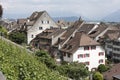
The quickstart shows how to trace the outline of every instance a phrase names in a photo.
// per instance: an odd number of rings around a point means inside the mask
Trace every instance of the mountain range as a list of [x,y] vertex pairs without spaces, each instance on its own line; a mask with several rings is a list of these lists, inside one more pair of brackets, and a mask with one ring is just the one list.
[[[111,13],[104,17],[100,20],[97,21],[112,22],[120,22],[120,9],[116,11],[112,13]],[[71,21],[75,21],[79,19],[80,18],[76,16],[73,16],[69,17],[54,17],[52,18],[56,21],[60,20]],[[96,20],[89,19],[85,17],[82,16],[82,19],[86,21],[96,21]]]
[[103,18],[102,21],[109,22],[120,22],[120,10],[117,10],[117,11],[110,14]]

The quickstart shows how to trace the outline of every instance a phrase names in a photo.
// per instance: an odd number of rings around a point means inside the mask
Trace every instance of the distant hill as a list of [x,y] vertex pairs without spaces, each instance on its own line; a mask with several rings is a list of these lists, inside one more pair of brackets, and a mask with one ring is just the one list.
[[78,20],[79,18],[75,16],[70,16],[72,17],[53,17],[54,21],[63,20],[71,22],[74,21]]
[[[53,17],[53,19],[54,21],[63,20],[70,22],[72,22],[77,20],[81,17],[73,16],[69,16],[71,17]],[[82,19],[86,21],[91,21],[91,20],[85,17],[86,16],[81,16]]]
[[102,21],[111,22],[120,22],[120,10],[117,11],[112,13],[102,19]]

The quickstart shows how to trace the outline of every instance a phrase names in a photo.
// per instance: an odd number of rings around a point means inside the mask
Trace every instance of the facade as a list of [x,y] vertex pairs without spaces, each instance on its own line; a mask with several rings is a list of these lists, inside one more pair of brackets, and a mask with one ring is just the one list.
[[43,12],[34,12],[28,19],[27,24],[26,22],[27,28],[27,43],[29,44],[33,38],[34,39],[36,36],[36,35],[42,32],[46,29],[51,28],[58,27],[56,24],[48,14],[46,11],[41,11]]
[[36,36],[35,39],[34,38],[31,42],[32,46],[33,46],[40,49],[44,50],[49,51],[51,47],[57,43],[58,43],[59,39],[65,32],[65,30],[58,28],[52,28],[48,29],[44,30],[44,31]]
[[65,44],[61,50],[60,50],[63,56],[63,60],[69,62],[74,62],[85,63],[87,67],[88,67],[90,71],[97,68],[100,64],[105,64],[105,53],[104,49],[100,46],[100,44],[90,38],[89,36],[82,32],[78,32],[74,35],[76,36],[74,37]]
[[112,59],[114,62],[120,62],[120,30],[109,30],[106,34],[106,38],[107,38],[105,42],[105,49],[108,56],[108,58]]

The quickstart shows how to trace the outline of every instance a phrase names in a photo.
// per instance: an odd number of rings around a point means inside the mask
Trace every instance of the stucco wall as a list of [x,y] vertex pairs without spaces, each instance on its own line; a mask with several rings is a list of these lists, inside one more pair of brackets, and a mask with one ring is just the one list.
[[[101,64],[105,64],[105,53],[104,49],[101,48],[103,47],[98,46],[97,45],[95,50],[84,50],[84,47],[80,47],[71,57],[71,58],[66,57],[68,56],[64,56],[64,60],[70,62],[77,62],[75,61],[80,62],[84,62],[82,63],[86,62],[90,62],[89,63],[88,67],[91,72],[92,67],[93,68],[96,68],[100,65],[99,60],[102,59],[103,59],[103,63]],[[81,54],[86,54],[86,53],[90,55],[89,57],[82,58],[78,58],[78,55]],[[99,57],[99,52],[104,52],[104,55],[100,56]]]
[[[55,23],[46,12],[42,14],[42,15],[36,22],[31,28],[30,26],[30,30],[28,26],[27,36],[27,43],[29,44],[31,40],[35,38],[37,34],[41,33],[43,31],[48,28],[53,27],[58,27]],[[42,23],[42,21],[49,21],[49,23]],[[44,29],[39,30],[39,27],[42,27]],[[31,37],[33,34],[33,38]]]

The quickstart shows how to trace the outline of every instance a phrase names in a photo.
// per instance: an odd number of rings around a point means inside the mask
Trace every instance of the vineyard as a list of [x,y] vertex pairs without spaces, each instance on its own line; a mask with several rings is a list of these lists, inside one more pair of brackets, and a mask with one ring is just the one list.
[[38,61],[34,55],[29,53],[24,49],[18,47],[14,45],[9,43],[10,42],[6,42],[0,39],[0,71],[3,72],[3,73],[7,79],[8,80],[66,80],[66,78],[60,75],[59,74],[57,71],[52,71],[46,67],[46,65]]

